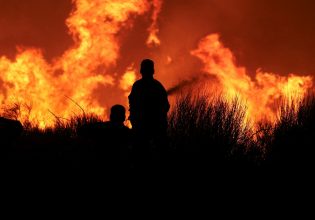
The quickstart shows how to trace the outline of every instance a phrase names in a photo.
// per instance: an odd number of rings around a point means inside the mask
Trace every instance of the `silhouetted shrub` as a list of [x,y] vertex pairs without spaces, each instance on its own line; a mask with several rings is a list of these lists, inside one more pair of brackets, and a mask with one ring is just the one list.
[[87,125],[103,121],[97,115],[91,114],[82,114],[84,115],[74,116],[67,120],[63,119],[57,119],[54,126],[53,125],[53,130],[56,134],[63,135],[70,137],[74,137],[78,136],[83,127],[87,126]]
[[231,102],[222,96],[211,97],[205,93],[200,93],[196,95],[190,95],[193,93],[187,93],[178,98],[169,117],[169,134],[171,139],[171,143],[176,152],[180,154],[185,154],[185,158],[194,162],[201,161],[207,163],[220,163],[229,161],[236,159],[243,159],[251,146],[251,139],[252,131],[245,118],[246,108],[236,96]]
[[273,135],[273,139],[269,147],[268,158],[273,166],[292,168],[292,167],[296,168],[308,166],[313,163],[314,146],[315,124],[315,98],[314,94],[308,94],[305,98],[300,101],[283,102],[280,107],[278,119],[274,126]]
[[[279,107],[277,122],[262,121],[253,127],[246,121],[246,105],[236,97],[231,100],[221,95],[213,96],[205,92],[192,91],[178,96],[169,115],[169,125],[168,130],[169,150],[161,151],[165,155],[151,158],[167,158],[167,168],[178,167],[183,171],[190,169],[194,171],[202,168],[203,171],[213,168],[220,170],[227,168],[256,168],[272,168],[266,170],[273,172],[279,167],[289,170],[310,168],[313,164],[315,128],[315,97],[312,93],[300,101],[283,102]],[[109,145],[102,137],[97,141],[84,137],[85,128],[102,121],[98,116],[84,113],[79,116],[75,116],[68,119],[56,118],[54,126],[43,129],[37,125],[26,120],[23,123],[23,132],[9,148],[4,148],[3,157],[16,160],[45,161],[62,161],[62,167],[69,162],[76,167],[84,166],[88,167],[89,162],[96,159],[101,160],[107,157],[99,150]],[[133,166],[135,158],[127,158],[125,168]],[[132,157],[132,143],[131,152],[127,157]],[[34,166],[41,166],[36,161]],[[113,159],[112,155],[106,156]],[[82,164],[81,161],[89,161]],[[2,135],[7,136],[4,132]]]

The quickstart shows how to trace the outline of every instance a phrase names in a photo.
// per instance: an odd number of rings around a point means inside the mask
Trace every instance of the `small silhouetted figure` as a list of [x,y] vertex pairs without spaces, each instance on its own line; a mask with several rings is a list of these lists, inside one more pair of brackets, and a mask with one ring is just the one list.
[[131,92],[129,96],[130,117],[129,118],[132,125],[132,129],[137,139],[143,142],[149,142],[158,140],[162,139],[166,137],[167,125],[167,114],[169,110],[170,106],[168,100],[166,91],[162,84],[153,77],[155,72],[154,67],[154,63],[151,59],[146,59],[141,62],[140,72],[142,76],[142,78],[134,83]]
[[83,142],[85,140],[89,146],[93,148],[96,154],[96,158],[99,160],[108,161],[118,160],[117,161],[126,159],[130,145],[131,139],[130,129],[126,126],[124,124],[126,117],[125,115],[126,111],[123,105],[115,105],[111,107],[110,120],[106,122],[98,122],[87,124],[79,130],[79,136],[83,138]]
[[[123,105],[115,105],[111,107],[110,117],[110,121],[105,122],[101,124],[101,129],[99,130],[103,133],[100,134],[101,140],[103,140],[105,149],[100,149],[100,155],[101,159],[109,161],[113,161],[115,163],[111,163],[112,169],[125,169],[129,166],[131,139],[130,129],[124,125],[126,118],[126,111]],[[102,153],[104,153],[104,157],[102,157]]]
[[126,119],[126,111],[123,105],[115,105],[111,107],[110,117],[110,121],[105,122],[101,124],[102,129],[104,129],[104,137],[108,138],[108,142],[109,141],[113,142],[113,144],[122,142],[127,141],[126,138],[128,137],[130,130],[127,126],[123,125]]
[[110,118],[110,120],[106,122],[96,122],[87,124],[82,127],[79,131],[79,136],[81,136],[87,138],[91,138],[97,140],[97,141],[108,142],[115,144],[116,140],[117,142],[121,141],[121,137],[128,133],[130,129],[124,125],[124,122],[126,118],[125,113],[126,111],[123,105],[115,105],[111,107]]

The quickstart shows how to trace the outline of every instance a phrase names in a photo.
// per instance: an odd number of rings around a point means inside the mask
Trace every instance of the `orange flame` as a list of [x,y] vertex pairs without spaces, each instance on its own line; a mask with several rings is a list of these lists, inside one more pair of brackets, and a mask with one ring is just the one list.
[[128,68],[122,77],[120,81],[120,88],[125,91],[126,91],[126,97],[128,96],[130,91],[133,84],[136,80],[136,72],[135,70],[132,66]]
[[204,71],[217,77],[221,85],[223,93],[224,93],[231,97],[236,95],[247,102],[248,109],[248,113],[253,121],[258,121],[262,119],[268,119],[272,121],[276,120],[276,114],[273,108],[275,107],[277,101],[282,97],[289,97],[293,95],[296,97],[303,97],[308,90],[312,87],[312,77],[308,76],[298,76],[295,74],[291,74],[287,77],[278,75],[273,73],[267,73],[263,72],[259,69],[256,73],[255,79],[251,79],[247,73],[245,68],[236,65],[234,56],[230,49],[226,48],[219,40],[219,34],[211,34],[200,41],[198,49],[191,52],[191,54],[199,58],[204,64]]
[[158,16],[161,10],[162,6],[162,0],[153,0],[153,3],[154,11],[152,15],[152,21],[153,21],[151,25],[148,30],[149,32],[149,36],[147,40],[147,45],[150,46],[157,46],[161,44],[160,40],[157,35],[158,35],[159,31],[157,23],[158,19]]
[[[151,24],[148,29],[149,35],[146,44],[150,47],[160,45],[158,22],[158,18],[162,8],[163,0],[73,0],[74,9],[66,22],[74,42],[74,45],[50,63],[46,61],[41,50],[34,48],[19,48],[15,59],[11,60],[4,56],[0,57],[0,107],[16,103],[20,103],[22,108],[19,120],[29,120],[33,123],[37,123],[42,128],[53,125],[56,116],[68,117],[74,114],[80,114],[82,110],[76,104],[80,105],[86,111],[105,116],[107,106],[102,105],[98,99],[93,95],[96,90],[103,87],[119,89],[122,97],[113,97],[114,101],[125,99],[136,77],[136,71],[133,64],[128,67],[122,77],[112,70],[116,65],[120,57],[121,42],[118,36],[121,30],[126,27],[131,27],[136,17],[152,11]],[[211,34],[200,41],[198,49],[191,51],[192,55],[200,59],[204,65],[204,72],[216,76],[220,83],[219,87],[229,96],[238,95],[241,99],[246,100],[248,107],[248,114],[256,121],[266,118],[274,120],[276,116],[274,106],[281,97],[288,97],[293,94],[298,97],[303,97],[306,91],[312,87],[312,77],[292,74],[286,77],[277,74],[264,72],[259,68],[254,78],[250,77],[246,69],[236,65],[235,58],[232,52],[221,43],[218,34]],[[167,50],[164,55],[167,65],[176,65],[176,58],[170,57]],[[167,76],[166,84],[171,84],[171,78],[180,79],[179,74],[174,73],[171,77]]]
[[41,51],[37,49],[20,49],[14,61],[10,60],[5,57],[0,57],[0,68],[1,76],[0,81],[2,89],[0,99],[1,105],[7,105],[11,103],[26,103],[32,106],[31,114],[27,116],[20,116],[20,120],[24,120],[27,117],[32,123],[38,123],[40,127],[51,126],[55,120],[53,115],[67,117],[81,110],[65,97],[71,97],[72,100],[76,100],[78,104],[89,111],[100,115],[104,115],[106,110],[105,106],[101,106],[91,95],[96,88],[100,85],[114,86],[115,82],[114,76],[106,71],[108,67],[115,64],[119,56],[119,43],[116,36],[120,29],[132,21],[130,15],[140,15],[149,10],[150,4],[145,0],[131,0],[127,1],[121,0],[112,1],[106,0],[75,0],[75,9],[67,20],[66,23],[74,40],[75,45],[64,53],[61,57],[57,58],[53,63],[49,63],[44,59]]

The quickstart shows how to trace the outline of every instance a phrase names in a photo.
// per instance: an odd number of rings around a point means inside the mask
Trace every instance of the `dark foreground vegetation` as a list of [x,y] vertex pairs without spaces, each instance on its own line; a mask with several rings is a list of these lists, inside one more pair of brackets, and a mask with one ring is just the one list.
[[67,174],[73,173],[82,174],[100,173],[104,174],[115,173],[120,175],[138,173],[146,175],[153,175],[158,174],[174,176],[200,175],[206,178],[216,175],[229,176],[229,178],[244,176],[262,176],[277,177],[281,175],[293,176],[311,172],[314,164],[315,130],[315,95],[309,95],[303,100],[297,103],[284,103],[279,108],[279,117],[275,124],[268,122],[261,123],[255,129],[245,118],[246,108],[236,97],[232,103],[227,102],[223,97],[212,98],[204,94],[197,95],[181,95],[169,114],[169,120],[168,139],[163,141],[163,145],[155,143],[148,144],[147,149],[142,152],[137,149],[131,134],[130,139],[105,136],[107,134],[81,135],[82,128],[100,121],[98,117],[91,115],[84,115],[67,120],[57,119],[54,127],[42,130],[31,124],[25,122],[22,134],[16,137],[8,135],[1,129],[1,161],[5,164],[1,167],[9,172],[34,172],[43,174],[52,172]]

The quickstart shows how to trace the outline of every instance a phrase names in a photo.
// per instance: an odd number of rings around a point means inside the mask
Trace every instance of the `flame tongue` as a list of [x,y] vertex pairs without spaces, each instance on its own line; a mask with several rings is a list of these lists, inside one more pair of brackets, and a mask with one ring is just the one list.
[[[50,64],[44,59],[41,49],[27,48],[20,48],[16,57],[13,61],[5,57],[0,57],[0,101],[4,112],[10,108],[19,110],[19,119],[23,121],[29,120],[33,123],[37,123],[41,128],[53,125],[56,115],[67,118],[72,115],[82,113],[82,109],[78,105],[87,111],[104,116],[107,106],[102,105],[96,95],[95,91],[101,88],[106,88],[106,98],[116,103],[124,100],[137,76],[132,58],[124,74],[118,74],[112,70],[119,61],[122,44],[117,37],[123,27],[131,27],[135,17],[151,12],[151,24],[148,29],[150,35],[145,43],[149,47],[161,45],[159,37],[158,18],[162,8],[162,0],[73,0],[74,8],[66,23],[75,44]],[[214,87],[220,87],[224,93],[231,97],[236,94],[248,104],[248,114],[256,121],[264,118],[275,119],[275,112],[274,108],[276,101],[282,97],[292,95],[302,98],[306,91],[313,86],[311,77],[292,74],[286,77],[272,73],[268,73],[258,70],[255,77],[251,78],[245,68],[236,65],[233,53],[220,42],[218,34],[211,34],[201,40],[197,49],[190,53],[202,61],[207,76],[214,75],[220,83]],[[200,79],[199,75],[195,74],[192,79],[180,83],[168,92],[172,93],[184,86]],[[169,50],[163,54],[158,54],[158,57],[167,57],[167,65],[178,65],[176,57],[168,57]],[[172,82],[171,78],[180,79],[182,74],[178,71],[162,82],[168,84]],[[20,104],[21,109],[16,108],[13,104]],[[161,53],[165,50],[155,50],[155,52]],[[176,44],[170,51],[176,49]]]
[[158,46],[161,44],[160,40],[157,35],[159,31],[157,23],[158,19],[158,16],[161,10],[162,6],[162,1],[160,0],[153,0],[153,4],[154,10],[152,16],[152,21],[153,21],[151,25],[148,30],[149,32],[149,36],[146,43],[147,43],[148,46]]
[[243,100],[245,100],[248,106],[248,113],[254,121],[266,118],[273,121],[276,116],[273,108],[279,98],[284,97],[295,96],[296,98],[303,97],[306,92],[312,87],[312,77],[308,76],[298,76],[295,74],[290,74],[290,76],[286,77],[271,73],[265,73],[260,70],[257,71],[255,80],[252,80],[247,73],[245,67],[238,67],[235,63],[235,59],[233,53],[220,42],[218,34],[213,34],[206,37],[200,41],[198,49],[191,52],[191,54],[199,58],[204,64],[204,71],[215,76],[219,79],[223,92],[231,97],[238,95]]
[[[151,7],[146,0],[131,0],[127,1],[121,0],[111,1],[107,0],[75,0],[75,9],[66,22],[73,37],[75,45],[64,53],[62,57],[58,58],[54,63],[47,63],[40,50],[32,49],[20,50],[14,62],[4,57],[0,58],[0,68],[1,76],[0,80],[2,87],[0,99],[1,103],[7,105],[11,103],[19,103],[31,105],[31,113],[28,118],[32,123],[37,123],[42,127],[53,125],[54,119],[52,114],[59,115],[66,117],[81,110],[65,97],[70,97],[89,111],[97,114],[104,115],[106,109],[95,100],[91,94],[100,85],[105,85],[114,86],[115,80],[113,76],[106,72],[108,67],[115,64],[119,56],[119,43],[115,36],[122,27],[130,22],[131,15],[141,15]],[[19,120],[25,120],[28,115],[22,115]],[[25,109],[21,112],[27,112]]]

